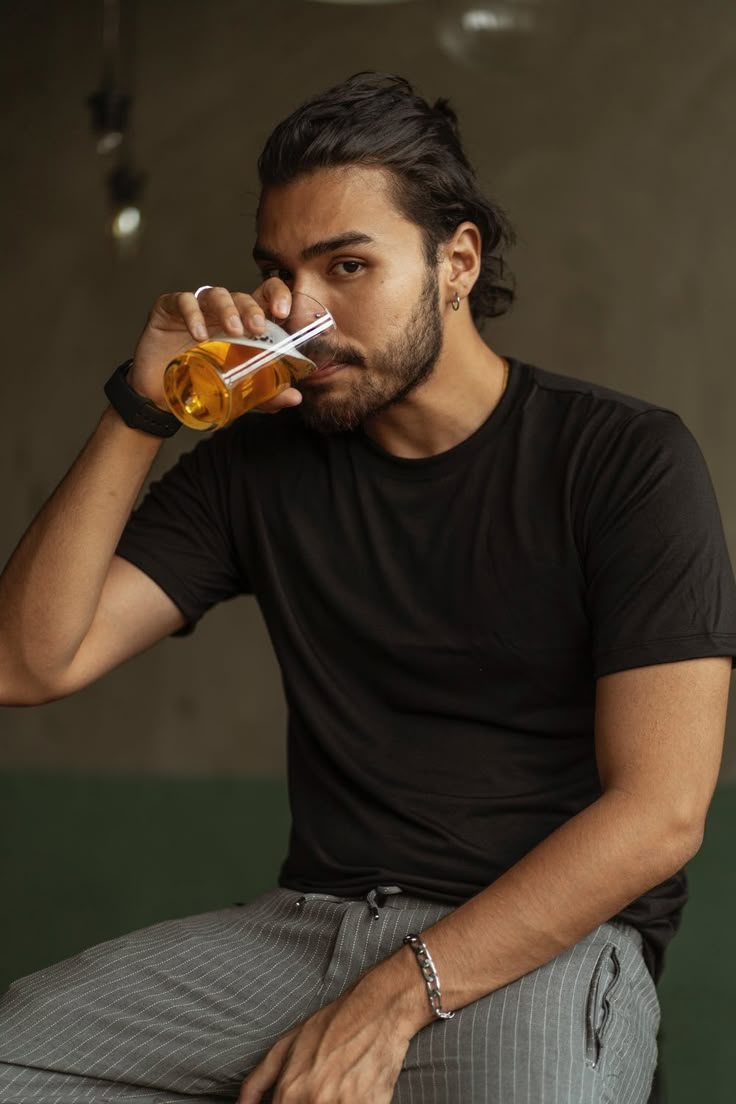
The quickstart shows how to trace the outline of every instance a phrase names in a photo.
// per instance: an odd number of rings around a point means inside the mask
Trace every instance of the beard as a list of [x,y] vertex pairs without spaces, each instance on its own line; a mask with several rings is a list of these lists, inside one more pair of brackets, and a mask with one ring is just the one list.
[[299,409],[304,423],[310,428],[323,433],[351,431],[356,429],[368,418],[376,415],[399,403],[430,377],[441,352],[443,335],[441,315],[438,302],[438,281],[435,269],[428,269],[419,298],[401,336],[371,357],[370,367],[366,367],[366,360],[348,346],[340,346],[339,355],[334,356],[335,362],[356,366],[362,370],[346,394],[332,395],[327,384],[310,385],[308,380],[296,385],[303,395]]

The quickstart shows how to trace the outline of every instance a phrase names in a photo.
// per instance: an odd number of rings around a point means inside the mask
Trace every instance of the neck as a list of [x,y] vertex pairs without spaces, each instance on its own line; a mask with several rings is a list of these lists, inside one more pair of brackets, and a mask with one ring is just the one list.
[[503,393],[507,374],[506,362],[484,343],[468,314],[466,318],[452,319],[446,328],[441,354],[430,377],[403,400],[380,414],[366,420],[363,427],[368,436],[387,452],[401,458],[419,459],[445,452],[466,439],[484,423],[498,404]]

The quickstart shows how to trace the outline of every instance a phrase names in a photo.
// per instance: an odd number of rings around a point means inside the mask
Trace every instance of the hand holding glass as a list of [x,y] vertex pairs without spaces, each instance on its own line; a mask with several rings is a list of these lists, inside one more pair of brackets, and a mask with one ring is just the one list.
[[164,377],[164,389],[169,406],[178,419],[191,428],[203,430],[220,428],[254,407],[264,403],[303,378],[335,361],[338,339],[336,326],[330,312],[314,299],[302,293],[293,293],[291,312],[287,318],[277,323],[266,313],[266,331],[260,335],[245,334],[239,337],[220,334],[181,353],[167,366]]

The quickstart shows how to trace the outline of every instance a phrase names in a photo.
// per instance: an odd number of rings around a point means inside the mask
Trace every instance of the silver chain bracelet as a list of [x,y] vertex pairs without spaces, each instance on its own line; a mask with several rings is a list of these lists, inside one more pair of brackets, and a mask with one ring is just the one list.
[[446,1020],[454,1017],[455,1011],[443,1011],[441,1007],[442,999],[439,979],[434,962],[427,947],[419,935],[415,934],[408,934],[403,940],[403,944],[409,945],[415,954],[427,987],[429,1000],[432,1011],[437,1018]]

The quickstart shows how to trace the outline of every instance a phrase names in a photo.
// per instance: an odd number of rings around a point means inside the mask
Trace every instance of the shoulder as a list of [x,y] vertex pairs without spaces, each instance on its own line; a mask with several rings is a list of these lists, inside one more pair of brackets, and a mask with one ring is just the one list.
[[676,411],[582,378],[571,377],[525,365],[526,383],[522,400],[516,406],[518,420],[518,456],[523,453],[525,464],[546,487],[558,490],[569,507],[573,521],[586,527],[602,516],[611,517],[646,501],[677,509],[678,501],[690,510],[694,501],[712,502],[711,481],[707,463],[695,437]]
[[623,423],[637,415],[652,412],[676,413],[671,409],[655,404],[636,396],[609,388],[591,380],[564,375],[529,365],[532,393],[536,393],[539,399],[562,409],[576,407],[583,411],[600,410]]
[[569,376],[527,365],[528,379],[527,397],[524,405],[525,415],[531,419],[535,432],[552,437],[562,446],[566,443],[576,451],[582,448],[589,459],[606,451],[617,443],[624,447],[634,442],[670,444],[675,447],[692,447],[694,439],[676,411],[633,395],[615,390],[588,379]]

